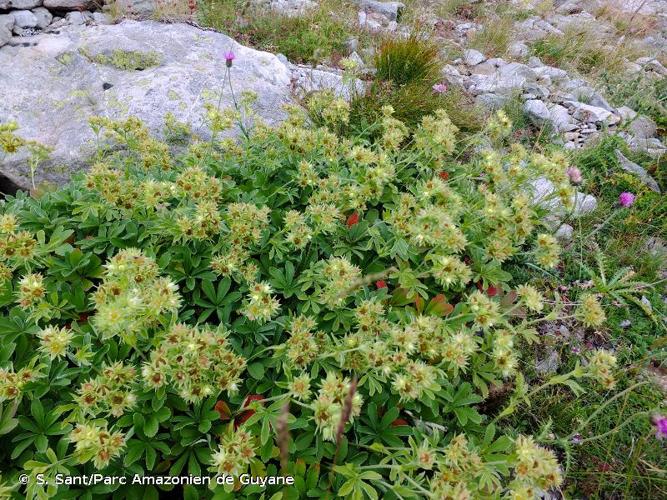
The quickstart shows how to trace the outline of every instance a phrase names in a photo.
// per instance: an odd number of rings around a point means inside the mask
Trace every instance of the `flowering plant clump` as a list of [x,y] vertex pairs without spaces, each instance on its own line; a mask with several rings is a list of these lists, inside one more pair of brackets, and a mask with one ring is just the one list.
[[[0,435],[13,444],[0,452],[3,477],[11,482],[21,472],[53,479],[56,474],[228,475],[233,481],[184,487],[187,496],[229,498],[282,494],[284,498],[343,496],[357,498],[535,498],[563,483],[556,439],[519,434],[504,424],[541,388],[560,384],[578,394],[587,381],[613,391],[616,357],[599,349],[572,369],[543,380],[531,380],[521,370],[526,345],[539,343],[536,326],[571,311],[583,328],[596,329],[605,322],[604,297],[591,293],[566,308],[556,290],[541,291],[510,272],[525,265],[553,270],[558,264],[560,248],[533,201],[533,181],[544,176],[558,187],[553,194],[568,206],[578,180],[562,155],[530,152],[518,145],[485,149],[458,159],[458,130],[441,110],[410,129],[384,107],[380,137],[373,142],[339,133],[348,119],[349,106],[326,93],[312,102],[322,126],[309,126],[304,112],[290,107],[286,122],[272,129],[257,119],[239,144],[224,139],[193,143],[175,156],[137,121],[92,120],[95,132],[122,147],[102,148],[91,169],[63,189],[35,198],[21,193],[0,206],[0,405]],[[155,497],[168,487],[145,483],[105,486],[100,495]],[[73,486],[29,482],[25,492],[29,498],[76,494]],[[248,471],[255,476],[292,476],[293,485],[242,485],[238,476]],[[505,144],[511,127],[501,112],[484,132],[496,144]],[[218,110],[210,109],[219,132],[232,125]],[[487,405],[497,387],[510,387],[502,401]]]

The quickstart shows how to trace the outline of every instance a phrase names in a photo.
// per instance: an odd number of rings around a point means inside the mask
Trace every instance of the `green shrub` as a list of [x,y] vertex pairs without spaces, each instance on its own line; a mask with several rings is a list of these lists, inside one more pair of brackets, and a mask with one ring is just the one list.
[[[453,159],[458,130],[440,110],[410,130],[384,109],[377,143],[333,133],[349,120],[346,104],[326,95],[318,108],[323,126],[312,129],[297,109],[275,130],[258,123],[239,144],[227,139],[195,143],[176,158],[134,118],[119,123],[96,117],[92,127],[111,146],[100,151],[89,171],[59,190],[34,198],[21,193],[0,206],[0,436],[13,445],[0,447],[0,466],[9,490],[27,473],[26,497],[75,496],[79,489],[53,484],[56,474],[81,475],[102,471],[106,476],[231,476],[237,485],[185,486],[183,496],[205,498],[339,496],[354,498],[533,497],[562,483],[562,475],[553,446],[563,450],[583,424],[559,434],[519,435],[505,423],[544,389],[562,385],[575,392],[613,389],[615,357],[605,350],[592,350],[581,364],[546,380],[523,375],[520,346],[540,343],[535,328],[564,314],[593,330],[605,321],[599,297],[584,292],[565,309],[556,291],[545,296],[506,270],[556,267],[560,245],[541,225],[541,211],[530,202],[530,182],[544,175],[559,186],[558,195],[567,204],[572,192],[563,155],[542,156],[515,145],[508,150],[470,151],[465,162]],[[154,497],[173,488],[127,483],[96,487],[85,492],[105,497]],[[292,476],[295,485],[244,486],[237,482],[248,471],[255,476]],[[499,114],[485,129],[497,144],[512,126]],[[209,108],[209,117],[219,133],[235,114]],[[0,148],[16,145],[14,126],[1,129]],[[504,399],[491,395],[508,386]]]

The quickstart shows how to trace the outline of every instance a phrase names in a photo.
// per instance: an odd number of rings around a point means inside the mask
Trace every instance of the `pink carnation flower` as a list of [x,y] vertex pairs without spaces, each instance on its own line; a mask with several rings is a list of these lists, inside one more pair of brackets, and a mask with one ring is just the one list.
[[433,86],[432,88],[435,93],[441,94],[446,92],[447,90],[447,85],[444,83],[438,83],[434,85]]
[[578,168],[573,166],[574,167],[569,167],[567,170],[567,174],[572,184],[577,185],[581,183],[582,181],[582,176],[581,172]]
[[655,415],[653,418],[653,422],[656,428],[656,436],[659,440],[667,437],[667,417],[659,415]]
[[635,199],[635,195],[629,192],[624,192],[619,195],[619,204],[623,207],[629,207],[634,203]]

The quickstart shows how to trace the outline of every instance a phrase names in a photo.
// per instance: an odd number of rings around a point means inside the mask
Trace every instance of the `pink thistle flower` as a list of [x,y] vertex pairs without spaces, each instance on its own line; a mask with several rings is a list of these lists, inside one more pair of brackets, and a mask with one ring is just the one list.
[[228,68],[232,66],[233,61],[236,57],[234,52],[232,50],[228,50],[224,55],[226,65]]
[[635,195],[629,192],[624,192],[619,195],[619,204],[623,207],[629,207],[634,203],[635,199]]
[[662,439],[667,438],[667,417],[660,415],[655,415],[653,418],[653,422],[656,428],[656,439]]
[[446,84],[441,82],[436,84],[432,86],[433,91],[438,94],[442,94],[446,92],[448,88]]
[[567,174],[572,184],[576,185],[581,184],[582,180],[582,176],[581,172],[578,168],[573,166],[574,167],[569,167],[567,170]]

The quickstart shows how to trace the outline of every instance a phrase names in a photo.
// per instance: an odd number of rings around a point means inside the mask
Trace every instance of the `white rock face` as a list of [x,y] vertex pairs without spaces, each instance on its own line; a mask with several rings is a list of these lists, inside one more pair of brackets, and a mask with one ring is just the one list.
[[37,27],[42,29],[48,26],[51,22],[53,18],[52,14],[45,8],[41,7],[34,9],[32,11],[35,16],[37,20]]
[[0,9],[7,10],[22,10],[31,9],[42,5],[42,0],[0,0]]
[[18,10],[12,12],[12,16],[14,17],[15,27],[22,28],[29,28],[36,27],[38,22],[36,17],[31,11],[27,10]]
[[472,49],[465,50],[463,58],[466,65],[470,66],[474,66],[483,62],[486,60],[486,57],[480,52],[476,50]]
[[[172,112],[178,120],[191,124],[194,132],[204,138],[209,135],[204,119],[204,104],[218,102],[225,72],[224,53],[232,49],[236,55],[231,72],[236,95],[247,89],[259,95],[254,109],[269,123],[275,123],[285,117],[280,105],[290,100],[290,71],[276,56],[241,46],[227,36],[182,24],[163,24],[152,22],[125,21],[116,25],[87,27],[71,26],[62,29],[59,34],[43,34],[31,38],[32,46],[5,46],[0,49],[0,120],[16,120],[22,137],[38,141],[53,148],[50,163],[38,168],[36,181],[65,182],[75,170],[82,168],[93,149],[94,135],[87,124],[90,117],[99,115],[117,119],[136,115],[155,133],[162,132],[166,113]],[[142,70],[122,69],[102,61],[115,53],[122,54],[132,52],[151,55],[159,62]],[[25,157],[14,155],[0,160],[0,172],[21,187],[30,186]],[[222,107],[233,105],[228,86],[222,96]]]

